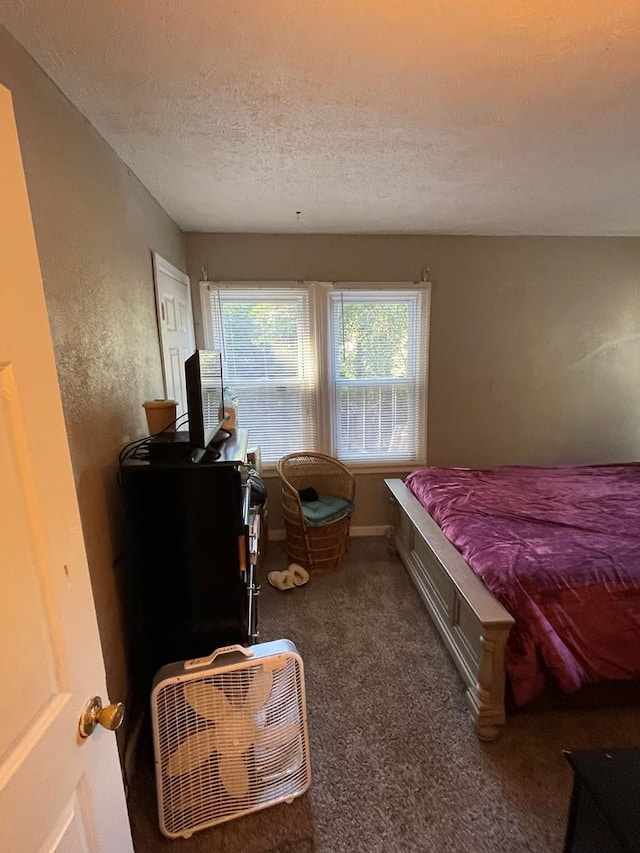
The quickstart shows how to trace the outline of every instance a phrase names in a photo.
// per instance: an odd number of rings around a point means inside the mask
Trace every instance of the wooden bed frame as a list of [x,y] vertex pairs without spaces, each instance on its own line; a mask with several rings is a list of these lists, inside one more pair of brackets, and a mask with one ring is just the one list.
[[500,725],[505,723],[505,683],[504,650],[514,619],[504,607],[497,601],[471,569],[459,552],[446,538],[438,526],[400,479],[388,479],[384,482],[390,490],[395,511],[393,530],[395,548],[413,580],[466,685],[466,699],[470,709],[478,738],[482,740],[497,739]]

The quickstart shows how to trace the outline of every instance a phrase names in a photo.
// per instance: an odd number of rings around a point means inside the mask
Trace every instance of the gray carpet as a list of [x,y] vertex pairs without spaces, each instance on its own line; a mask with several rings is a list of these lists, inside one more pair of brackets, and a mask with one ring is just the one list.
[[[511,715],[497,743],[481,745],[474,736],[464,702],[462,683],[438,637],[405,570],[382,538],[352,539],[350,556],[337,572],[313,578],[308,585],[284,593],[273,590],[263,581],[260,615],[261,640],[291,638],[304,659],[313,775],[310,792],[290,805],[280,805],[196,834],[189,841],[164,839],[158,832],[150,761],[143,760],[131,791],[129,803],[136,853],[174,849],[190,853],[305,853],[446,851],[450,853],[561,851],[573,776],[561,750],[640,746],[640,715],[637,708],[531,712]],[[282,547],[272,543],[265,570],[287,568]]]

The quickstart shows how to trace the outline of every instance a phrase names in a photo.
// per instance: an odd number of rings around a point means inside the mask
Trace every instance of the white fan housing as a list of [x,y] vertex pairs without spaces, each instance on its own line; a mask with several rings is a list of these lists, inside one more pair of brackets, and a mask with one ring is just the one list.
[[289,802],[306,791],[310,783],[310,765],[303,664],[294,644],[288,639],[246,647],[230,646],[216,650],[211,656],[165,666],[155,676],[151,696],[151,706],[160,830],[168,837],[188,837],[195,831],[256,811],[283,801]]

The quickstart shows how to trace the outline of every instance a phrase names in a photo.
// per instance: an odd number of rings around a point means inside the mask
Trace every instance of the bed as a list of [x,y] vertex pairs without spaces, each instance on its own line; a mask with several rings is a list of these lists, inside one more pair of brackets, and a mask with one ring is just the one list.
[[583,684],[640,679],[640,462],[621,465],[567,466],[548,467],[510,466],[489,469],[425,468],[415,471],[404,480],[385,480],[395,506],[394,543],[465,683],[467,700],[479,739],[494,740],[505,720],[505,689],[507,680],[515,705],[527,705],[551,681],[567,693],[577,691]]

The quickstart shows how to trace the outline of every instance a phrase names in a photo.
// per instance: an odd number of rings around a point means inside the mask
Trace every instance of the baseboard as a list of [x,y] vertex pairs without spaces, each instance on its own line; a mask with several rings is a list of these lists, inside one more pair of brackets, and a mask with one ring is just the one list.
[[[389,526],[387,525],[377,525],[375,526],[368,526],[350,527],[350,537],[371,537],[386,536]],[[286,538],[285,529],[275,530],[269,529],[268,541],[284,541]]]
[[390,525],[379,525],[375,526],[369,526],[351,527],[350,532],[350,536],[355,537],[375,537],[386,536],[389,526]]

